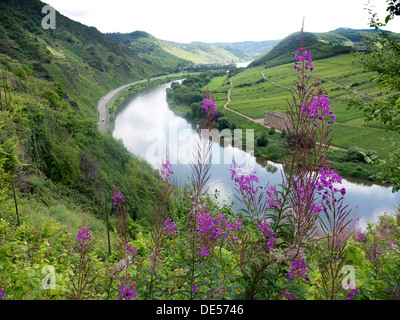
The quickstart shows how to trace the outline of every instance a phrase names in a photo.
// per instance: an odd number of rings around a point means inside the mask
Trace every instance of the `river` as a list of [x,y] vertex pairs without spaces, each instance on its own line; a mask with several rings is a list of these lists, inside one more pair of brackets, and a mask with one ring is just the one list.
[[[123,109],[116,117],[113,136],[118,139],[122,139],[125,146],[130,152],[148,161],[154,168],[159,169],[161,158],[165,156],[165,148],[168,143],[170,159],[174,173],[174,183],[181,188],[189,179],[191,174],[189,165],[192,142],[198,136],[190,123],[183,118],[176,115],[170,110],[166,101],[166,90],[171,84],[165,84],[147,90],[127,100]],[[223,146],[214,141],[213,146],[213,164],[210,170],[210,179],[208,184],[209,192],[219,191],[219,201],[237,201],[234,197],[234,187],[230,172],[232,156],[233,154],[239,166],[249,165],[259,178],[261,184],[269,183],[272,185],[281,183],[281,165],[265,160],[256,159],[248,153],[242,151],[229,145]],[[346,187],[346,195],[345,202],[353,212],[352,219],[359,219],[359,226],[364,230],[368,222],[376,222],[378,217],[386,213],[391,214],[400,203],[400,194],[391,192],[392,187],[379,185],[360,179],[342,179],[342,187]]]

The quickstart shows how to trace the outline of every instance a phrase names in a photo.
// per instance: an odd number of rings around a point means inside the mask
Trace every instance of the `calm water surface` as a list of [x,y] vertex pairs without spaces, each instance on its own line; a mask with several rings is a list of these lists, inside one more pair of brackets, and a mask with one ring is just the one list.
[[[189,178],[191,174],[189,163],[192,151],[191,144],[197,135],[191,124],[184,119],[176,115],[170,110],[166,101],[166,90],[171,84],[165,84],[148,90],[127,100],[124,110],[117,115],[113,137],[122,140],[127,149],[132,153],[148,161],[154,168],[159,169],[161,158],[165,156],[165,148],[168,144],[174,175],[175,184],[182,187]],[[282,165],[256,158],[251,155],[229,145],[223,147],[218,143],[213,143],[213,164],[210,170],[211,177],[208,184],[209,192],[220,191],[220,201],[230,201],[235,200],[233,192],[233,184],[230,173],[232,154],[239,166],[250,166],[256,173],[261,184],[269,183],[273,185],[281,183],[281,173]],[[391,214],[400,203],[400,194],[391,192],[391,187],[378,185],[365,180],[348,178],[350,179],[342,179],[342,186],[347,190],[345,202],[353,212],[353,218],[359,218],[361,228],[365,228],[367,221],[375,222],[378,216],[386,213]]]

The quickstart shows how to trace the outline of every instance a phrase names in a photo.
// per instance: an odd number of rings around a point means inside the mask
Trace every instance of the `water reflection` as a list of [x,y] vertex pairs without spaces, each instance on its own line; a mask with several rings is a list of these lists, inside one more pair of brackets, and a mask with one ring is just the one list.
[[[128,101],[125,108],[117,115],[113,136],[122,140],[129,151],[147,160],[156,169],[160,169],[160,159],[165,155],[165,146],[168,144],[176,185],[182,187],[191,175],[189,161],[193,156],[193,147],[189,141],[196,139],[197,135],[191,124],[184,119],[175,115],[168,107],[166,100],[166,90],[171,84],[166,84],[148,90],[134,97]],[[219,157],[220,161],[212,165],[210,171],[211,176],[208,186],[210,192],[219,191],[221,201],[235,201],[233,193],[234,187],[230,172],[232,155],[240,166],[247,166],[256,172],[261,183],[280,184],[282,165],[260,158],[256,158],[226,143],[222,148],[218,143],[213,143],[213,160]],[[391,187],[375,184],[369,181],[358,179],[342,179],[342,186],[347,190],[345,203],[354,213],[354,218],[359,217],[360,223],[364,226],[370,221],[374,222],[377,217],[385,213],[393,213],[395,207],[399,205],[400,201],[399,193],[392,194]]]

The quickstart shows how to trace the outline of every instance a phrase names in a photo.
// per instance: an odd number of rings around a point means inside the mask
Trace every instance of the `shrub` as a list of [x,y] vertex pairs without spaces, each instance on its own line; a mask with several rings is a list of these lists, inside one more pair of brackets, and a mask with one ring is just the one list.
[[256,145],[261,147],[263,146],[267,146],[269,141],[267,135],[266,131],[262,131],[258,137],[257,137],[256,141]]
[[269,134],[270,135],[276,134],[274,133],[276,132],[274,127],[271,127],[268,132]]
[[354,162],[354,161],[367,163],[368,162],[364,159],[367,157],[371,157],[372,155],[376,155],[376,153],[375,151],[367,150],[357,147],[350,147],[346,152],[346,160],[349,162]]

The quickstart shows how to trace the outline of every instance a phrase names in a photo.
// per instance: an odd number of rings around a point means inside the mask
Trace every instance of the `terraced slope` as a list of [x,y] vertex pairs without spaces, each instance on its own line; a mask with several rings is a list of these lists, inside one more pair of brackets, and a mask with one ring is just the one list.
[[[315,68],[313,76],[319,77],[331,101],[336,117],[336,123],[333,130],[334,136],[333,145],[340,148],[347,149],[354,146],[377,151],[379,156],[385,156],[388,151],[388,143],[382,142],[382,138],[395,138],[400,140],[398,135],[387,132],[379,123],[364,123],[363,113],[357,109],[348,109],[343,97],[349,90],[355,90],[359,93],[372,99],[385,96],[373,83],[368,81],[369,74],[359,64],[355,63],[352,55],[343,55],[312,62]],[[285,112],[291,97],[289,89],[298,75],[293,68],[293,63],[267,68],[263,66],[250,68],[233,77],[233,86],[229,108],[255,119],[263,119],[265,110]],[[218,107],[222,107],[227,102],[227,95],[230,85],[227,79],[215,79],[214,83],[219,85],[213,86]]]

